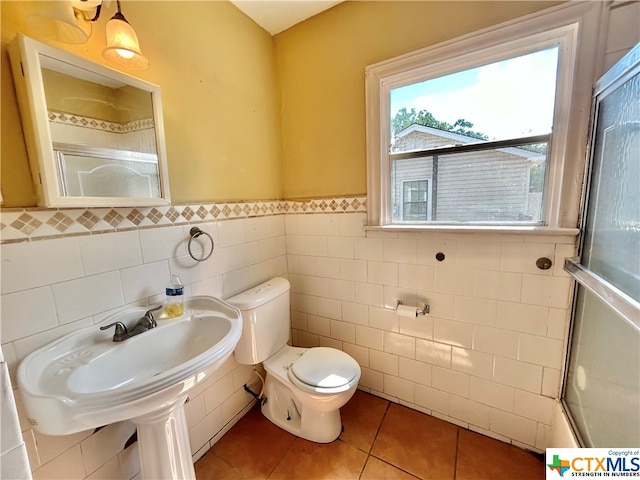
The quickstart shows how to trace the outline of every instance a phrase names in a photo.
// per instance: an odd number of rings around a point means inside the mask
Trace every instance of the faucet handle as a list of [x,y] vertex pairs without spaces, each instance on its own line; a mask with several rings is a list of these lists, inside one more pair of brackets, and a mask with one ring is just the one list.
[[101,325],[100,330],[106,330],[110,328],[115,326],[115,330],[113,340],[116,341],[120,341],[128,332],[127,327],[121,322],[117,321],[108,325],[102,326]]
[[164,307],[164,305],[160,305],[158,306],[153,308],[149,310],[145,313],[144,317],[148,318],[153,326],[153,327],[157,326],[157,322],[156,322],[152,312],[158,311]]

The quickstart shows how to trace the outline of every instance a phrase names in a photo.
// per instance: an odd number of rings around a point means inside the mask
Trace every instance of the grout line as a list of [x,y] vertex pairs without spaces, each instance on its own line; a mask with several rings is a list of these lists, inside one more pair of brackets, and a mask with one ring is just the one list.
[[243,475],[240,469],[231,464],[226,460],[219,456],[214,452],[213,451],[213,456],[226,465],[233,471],[238,473],[238,475],[242,477]]
[[367,456],[360,472],[358,476],[358,480],[361,480],[365,469],[370,457],[370,456],[368,453]]
[[[386,463],[384,460],[380,459],[371,453],[376,442],[380,432],[382,425],[391,406],[391,402],[387,400],[387,404],[383,415],[381,419],[379,424],[368,452],[367,459],[365,463],[365,467],[370,457],[375,458]],[[364,472],[364,467],[363,470]]]
[[[367,451],[365,452],[367,455],[361,471],[358,477],[358,480],[361,479],[369,459],[373,456],[373,458],[378,458],[370,454],[376,441],[381,428],[383,422],[389,409],[391,403],[387,399],[387,404],[383,415],[380,421],[372,442]],[[367,393],[368,396],[372,394]]]
[[376,431],[376,433],[370,447],[369,448],[368,455],[370,455],[374,445],[377,439],[383,423],[385,419],[391,405],[391,402],[387,400],[387,405],[384,413]]
[[454,465],[453,476],[453,480],[455,480],[457,475],[457,471],[458,451],[459,447],[460,431],[460,427],[456,427],[456,439],[455,452]]
[[[370,453],[376,441],[380,431],[383,422],[390,408],[393,403],[390,401],[388,401],[386,410],[379,425],[373,442],[368,456],[365,465],[368,461],[370,457],[376,458],[378,460],[393,468],[401,471],[412,477],[417,479],[424,480],[420,477],[404,469]],[[456,434],[455,451],[454,464],[453,475],[452,480],[455,480],[456,476],[457,465],[458,451],[458,446],[460,427],[456,427]],[[400,404],[394,404],[396,405],[403,406]],[[362,477],[360,475],[359,479]]]
[[372,457],[385,464],[393,468],[393,469],[401,471],[405,473],[413,478],[420,480],[424,480],[420,477],[419,477],[412,473],[402,468],[376,456],[372,455]]
[[[282,455],[272,468],[263,479],[267,480],[280,464],[286,456],[291,449],[292,449],[294,444],[300,437],[298,437],[288,432],[286,433],[288,433],[294,437],[288,448],[284,451]],[[278,426],[278,428],[282,428],[280,427]]]
[[226,465],[230,469],[236,472],[242,477],[242,472],[237,468],[230,463],[224,458],[218,455],[213,449],[213,447],[210,447],[194,464],[194,469],[204,469],[201,475],[208,476],[205,474],[214,469],[210,464],[212,459],[215,459],[220,462]]
[[[421,480],[425,480],[424,478],[417,475],[399,466],[389,462],[382,458],[372,455],[373,457],[386,464],[396,469],[401,471],[414,478]],[[453,475],[452,480],[455,480],[456,476],[457,463],[458,447],[458,443],[460,428],[456,426],[456,442],[455,451],[454,464]],[[431,416],[422,412],[418,412],[425,414],[423,415]]]

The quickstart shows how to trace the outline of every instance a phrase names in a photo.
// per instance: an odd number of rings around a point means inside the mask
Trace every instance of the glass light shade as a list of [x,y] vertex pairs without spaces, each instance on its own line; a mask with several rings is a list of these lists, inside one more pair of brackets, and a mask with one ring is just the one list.
[[45,2],[39,2],[38,10],[27,17],[26,22],[29,28],[34,35],[43,36],[60,42],[77,44],[86,42],[91,34],[92,27],[90,21],[86,20],[81,12],[75,10],[70,1],[49,1]]
[[127,69],[143,69],[148,67],[148,59],[141,53],[136,33],[129,23],[127,22],[121,14],[117,14],[107,22],[106,29],[107,46],[102,53],[103,57],[109,61]]
[[70,0],[72,5],[75,9],[80,10],[87,12],[95,12],[96,8],[102,4],[103,0]]

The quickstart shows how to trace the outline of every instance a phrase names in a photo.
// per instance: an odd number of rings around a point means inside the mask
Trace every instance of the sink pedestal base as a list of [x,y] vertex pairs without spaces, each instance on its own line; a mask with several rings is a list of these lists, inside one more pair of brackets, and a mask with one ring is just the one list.
[[132,419],[133,423],[137,425],[139,454],[142,479],[167,480],[195,480],[195,471],[190,446],[188,432],[184,410],[184,406],[187,396],[183,395],[167,406],[159,410]]

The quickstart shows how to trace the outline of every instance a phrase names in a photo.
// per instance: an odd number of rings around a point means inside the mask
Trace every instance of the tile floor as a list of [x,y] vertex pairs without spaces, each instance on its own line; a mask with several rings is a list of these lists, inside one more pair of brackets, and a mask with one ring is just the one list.
[[332,480],[353,479],[369,480],[452,479],[460,480],[543,479],[545,475],[542,457],[366,393],[357,391],[353,398],[341,409],[344,430],[338,440],[328,444],[318,444],[298,438],[277,427],[261,415],[259,408],[254,408],[244,417],[213,447],[195,465],[197,480],[276,479]]

